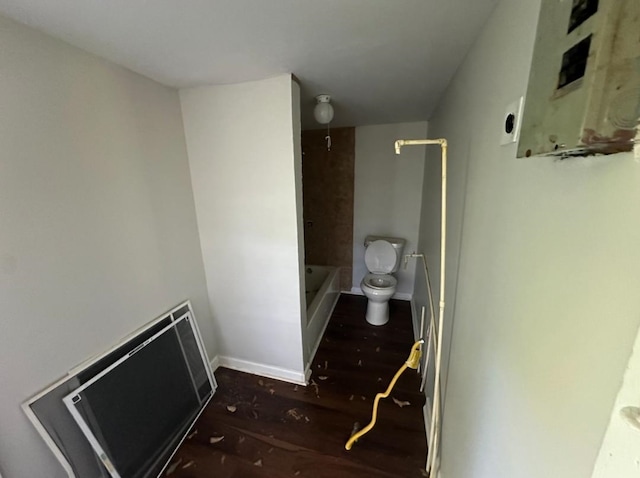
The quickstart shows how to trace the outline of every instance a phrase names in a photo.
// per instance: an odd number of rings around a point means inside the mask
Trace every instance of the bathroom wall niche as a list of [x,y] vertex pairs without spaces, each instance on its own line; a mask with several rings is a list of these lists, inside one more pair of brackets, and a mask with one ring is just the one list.
[[636,0],[542,0],[541,8],[517,157],[525,157],[539,155],[573,156],[595,154],[608,154],[632,150],[638,134],[638,123],[640,119],[640,15],[640,2]]

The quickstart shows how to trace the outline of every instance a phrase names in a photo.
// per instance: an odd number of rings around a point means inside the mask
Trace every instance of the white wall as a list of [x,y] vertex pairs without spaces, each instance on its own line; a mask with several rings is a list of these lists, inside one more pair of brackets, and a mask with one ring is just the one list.
[[[590,476],[640,320],[637,292],[640,288],[640,187],[640,164],[629,154],[558,161],[551,158],[515,159],[516,146],[499,147],[500,130],[505,106],[526,92],[540,1],[502,0],[449,87],[429,125],[431,137],[446,136],[451,143],[450,180],[450,233],[449,280],[455,283],[459,251],[458,290],[447,297],[447,307],[454,312],[453,335],[444,418],[442,468],[443,478],[537,478],[541,476],[572,478]],[[434,250],[432,231],[440,219],[434,213],[428,214],[429,189],[439,187],[439,178],[426,172],[433,180],[425,184],[425,212],[421,228],[425,251]]]
[[594,469],[593,478],[634,477],[640,473],[640,430],[631,426],[622,417],[620,413],[621,409],[629,406],[640,407],[640,329],[636,339],[633,352],[626,369],[622,386],[619,391],[612,410],[609,423]]
[[[424,147],[406,148],[399,157],[394,152],[394,142],[398,139],[419,139],[427,136],[427,122],[414,122],[356,127],[354,206],[353,291],[360,292],[360,284],[367,270],[364,260],[364,238],[370,234],[405,238],[407,242],[403,254],[417,250],[424,163]],[[410,298],[412,294],[416,267],[415,261],[410,261],[405,271],[402,267],[395,275],[398,280],[397,295],[403,298]]]
[[293,103],[295,85],[287,75],[267,80],[232,85],[200,87],[180,91],[192,180],[210,301],[219,339],[221,363],[290,380],[303,380],[302,312],[300,280],[302,249],[300,239],[301,216],[299,188],[301,183],[300,155],[294,152],[294,108],[300,107]]
[[124,336],[186,298],[191,298],[209,353],[216,353],[206,289],[177,92],[53,39],[0,17],[0,197],[0,303],[3,309],[0,330],[0,465],[4,478],[67,476],[20,409],[20,403],[66,373],[69,369],[90,356],[103,351]]

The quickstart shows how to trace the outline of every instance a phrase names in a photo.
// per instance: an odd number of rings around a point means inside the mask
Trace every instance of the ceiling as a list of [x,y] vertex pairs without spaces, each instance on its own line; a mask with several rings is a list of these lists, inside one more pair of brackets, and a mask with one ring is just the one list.
[[429,119],[441,95],[490,14],[498,0],[53,0],[0,0],[0,13],[170,86],[179,87],[212,84],[224,84],[263,79],[291,72],[301,81],[303,125],[308,128],[318,127],[312,117],[315,94],[331,94],[335,110],[334,126],[376,124]]

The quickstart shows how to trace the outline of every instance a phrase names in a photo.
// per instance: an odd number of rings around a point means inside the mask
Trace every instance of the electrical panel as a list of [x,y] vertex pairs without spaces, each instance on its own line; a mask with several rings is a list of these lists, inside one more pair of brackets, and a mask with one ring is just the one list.
[[637,139],[640,116],[640,0],[542,0],[542,4],[518,147],[517,157],[544,155],[572,156],[594,154],[608,154],[632,150]]

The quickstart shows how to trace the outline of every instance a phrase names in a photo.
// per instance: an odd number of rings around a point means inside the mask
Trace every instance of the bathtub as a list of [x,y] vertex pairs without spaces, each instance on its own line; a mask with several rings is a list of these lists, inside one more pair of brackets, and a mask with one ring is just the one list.
[[307,307],[307,327],[305,337],[305,352],[307,367],[311,364],[329,320],[340,294],[340,279],[339,268],[326,266],[305,265],[305,292]]

